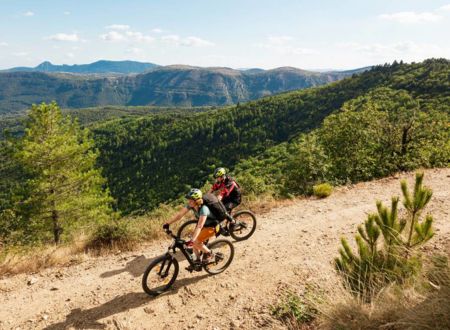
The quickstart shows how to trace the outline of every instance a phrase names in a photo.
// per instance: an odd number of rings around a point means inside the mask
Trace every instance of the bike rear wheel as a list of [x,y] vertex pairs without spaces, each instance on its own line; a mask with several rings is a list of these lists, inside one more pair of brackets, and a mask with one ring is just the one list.
[[188,241],[191,239],[197,225],[197,220],[189,220],[187,221],[181,225],[177,233],[177,237],[186,241]]
[[252,236],[256,229],[257,222],[256,221],[256,217],[251,211],[244,210],[235,213],[233,217],[237,223],[232,227],[229,223],[230,233],[231,237],[237,241],[245,240]]
[[213,252],[215,256],[215,260],[212,262],[203,266],[206,272],[213,275],[218,274],[222,272],[227,268],[228,268],[232,261],[234,257],[234,248],[233,244],[229,241],[224,239],[218,239],[207,245],[209,249]]
[[172,286],[176,279],[179,271],[179,265],[177,260],[170,255],[166,255],[159,257],[151,262],[145,271],[142,280],[142,286],[144,291],[148,294],[152,296],[156,296],[162,293],[167,290]]

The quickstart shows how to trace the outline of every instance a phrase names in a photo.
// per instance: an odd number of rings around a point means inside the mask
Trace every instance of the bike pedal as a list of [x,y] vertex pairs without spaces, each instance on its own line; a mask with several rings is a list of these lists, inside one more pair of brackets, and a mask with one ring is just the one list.
[[191,274],[194,270],[194,269],[189,267],[186,267],[185,270],[189,271]]

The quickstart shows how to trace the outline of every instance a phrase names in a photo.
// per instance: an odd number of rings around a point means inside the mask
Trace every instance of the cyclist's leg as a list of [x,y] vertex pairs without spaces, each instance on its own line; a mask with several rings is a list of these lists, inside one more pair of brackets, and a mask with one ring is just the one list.
[[205,253],[210,253],[211,251],[204,245],[204,241],[214,236],[216,232],[215,231],[215,227],[203,227],[199,235],[194,243],[194,248]]
[[227,212],[231,214],[232,210],[237,207],[240,203],[240,200],[234,199],[229,199],[227,198],[222,201],[227,211]]

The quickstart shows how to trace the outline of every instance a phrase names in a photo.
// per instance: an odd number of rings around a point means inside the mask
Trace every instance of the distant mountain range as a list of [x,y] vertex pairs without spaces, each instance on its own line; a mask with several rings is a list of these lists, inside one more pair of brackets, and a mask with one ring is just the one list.
[[5,72],[60,72],[86,74],[125,74],[142,73],[158,66],[158,65],[151,63],[147,63],[132,61],[111,61],[102,60],[89,64],[73,65],[55,65],[47,61],[44,62],[33,68],[31,67],[17,67],[1,71]]
[[[118,62],[100,61],[92,64],[68,66],[54,66],[45,62],[31,71],[21,70],[0,72],[0,114],[20,112],[29,107],[31,104],[56,100],[62,108],[79,108],[109,105],[148,105],[184,107],[212,105],[219,106],[233,104],[288,91],[326,84],[369,69],[365,68],[348,71],[318,73],[290,67],[284,67],[271,70],[253,69],[241,70],[219,67],[204,68],[180,65],[163,66],[147,63],[139,63],[147,66],[149,71],[135,75],[115,75],[111,73],[131,71],[131,67],[138,68],[138,62]],[[83,67],[85,70],[96,67],[98,75],[77,74],[51,71],[39,72],[39,70],[53,70],[58,67],[77,69]],[[123,63],[131,63],[126,70],[122,67]]]

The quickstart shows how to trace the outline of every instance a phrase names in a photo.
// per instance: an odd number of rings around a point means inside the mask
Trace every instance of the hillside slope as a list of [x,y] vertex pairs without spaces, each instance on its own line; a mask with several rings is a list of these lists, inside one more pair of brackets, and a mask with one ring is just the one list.
[[[217,276],[209,276],[202,272],[191,274],[184,270],[186,262],[180,264],[180,275],[172,290],[156,298],[150,298],[141,290],[141,277],[144,269],[152,258],[164,252],[170,243],[169,239],[151,244],[139,251],[100,258],[93,258],[73,267],[48,270],[36,275],[37,283],[27,287],[29,274],[0,279],[0,329],[66,329],[70,328],[97,329],[224,329],[233,328],[252,329],[260,327],[280,328],[281,326],[270,318],[267,306],[276,299],[280,288],[288,284],[303,286],[309,282],[322,283],[332,283],[337,280],[331,264],[340,244],[339,239],[342,235],[351,239],[356,230],[356,225],[364,221],[367,213],[375,211],[375,199],[389,202],[391,195],[400,195],[400,179],[406,177],[412,184],[414,173],[407,174],[337,189],[333,195],[324,200],[308,199],[295,200],[292,205],[278,208],[258,217],[259,223],[257,231],[249,240],[235,244],[236,252],[235,259],[227,271]],[[428,245],[430,250],[438,250],[450,242],[450,169],[437,169],[425,171],[425,185],[433,189],[433,197],[427,211],[434,215],[437,234]]]
[[[100,76],[45,72],[0,72],[0,115],[15,112],[21,112],[32,104],[56,100],[61,107],[78,108],[108,105],[140,105],[181,106],[186,107],[212,105],[226,105],[255,99],[264,96],[282,92],[326,84],[352,75],[352,72],[341,72],[317,73],[291,68],[282,68],[255,73],[224,68],[205,68],[185,66],[157,67],[148,72],[133,76],[104,75]],[[108,65],[109,69],[114,70],[114,66]],[[99,65],[98,71],[104,67]]]
[[450,60],[428,60],[421,63],[411,64],[396,64],[377,67],[370,71],[324,86],[286,93],[208,112],[180,118],[179,116],[151,116],[135,119],[126,119],[99,125],[93,129],[96,142],[101,154],[99,162],[107,179],[113,196],[117,199],[119,209],[125,213],[148,210],[171,199],[177,198],[192,186],[201,187],[216,166],[225,166],[231,170],[245,158],[259,155],[269,148],[291,140],[320,126],[325,118],[331,114],[339,112],[345,103],[363,96],[376,88],[387,87],[397,91],[405,90],[419,103],[422,110],[433,109],[444,112],[450,111],[450,90],[447,86],[450,69]]

